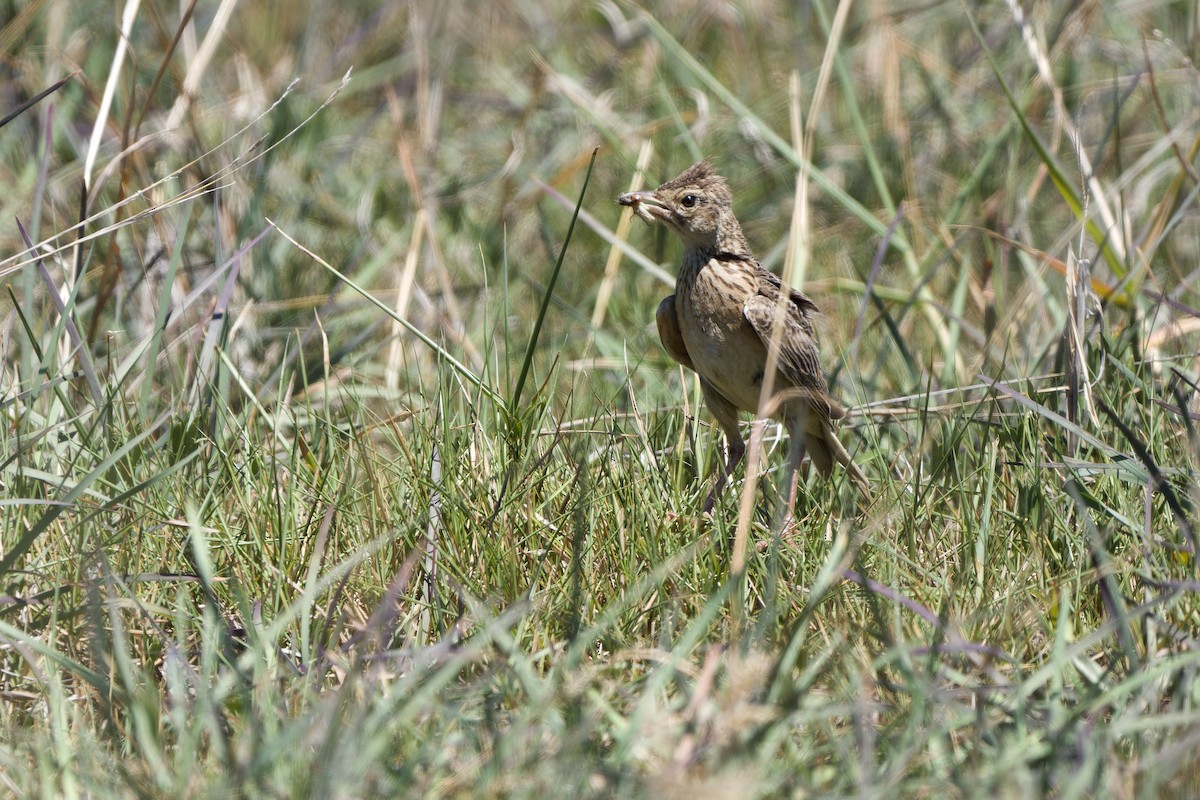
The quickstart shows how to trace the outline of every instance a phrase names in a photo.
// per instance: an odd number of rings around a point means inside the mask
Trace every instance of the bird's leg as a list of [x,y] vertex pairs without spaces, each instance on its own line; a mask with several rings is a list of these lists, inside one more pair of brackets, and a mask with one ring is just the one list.
[[717,499],[723,491],[728,478],[744,457],[746,447],[744,441],[735,429],[732,435],[728,436],[728,454],[726,462],[722,469],[712,490],[706,499],[703,509],[704,513],[710,513]]
[[711,512],[716,500],[724,489],[726,482],[733,470],[741,461],[745,452],[745,443],[741,436],[738,426],[738,412],[736,407],[715,388],[709,381],[702,378],[701,387],[706,405],[715,418],[726,436],[728,444],[728,457],[723,470],[705,502],[703,509],[705,513]]
[[781,529],[785,532],[792,526],[794,509],[798,495],[798,486],[801,473],[800,469],[805,453],[805,434],[803,421],[791,425],[787,463],[786,479],[788,488],[786,502],[783,512]]

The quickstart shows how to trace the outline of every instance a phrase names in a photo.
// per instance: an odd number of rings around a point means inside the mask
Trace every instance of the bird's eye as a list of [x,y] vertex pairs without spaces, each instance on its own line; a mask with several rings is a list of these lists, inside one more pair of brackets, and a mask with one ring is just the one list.
[[687,208],[691,208],[695,206],[697,201],[697,197],[692,194],[688,194],[683,197],[681,201],[683,206]]

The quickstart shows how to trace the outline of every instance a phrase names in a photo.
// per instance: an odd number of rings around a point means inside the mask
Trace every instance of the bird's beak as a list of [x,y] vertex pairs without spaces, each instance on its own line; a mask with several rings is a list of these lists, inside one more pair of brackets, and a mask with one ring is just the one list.
[[667,221],[670,215],[670,210],[654,191],[637,191],[623,194],[617,198],[620,205],[633,207],[635,213],[649,224],[657,220]]

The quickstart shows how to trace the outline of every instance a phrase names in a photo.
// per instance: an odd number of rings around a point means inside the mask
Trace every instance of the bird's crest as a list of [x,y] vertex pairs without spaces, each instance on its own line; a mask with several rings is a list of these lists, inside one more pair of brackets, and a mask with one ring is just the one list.
[[706,158],[691,166],[678,176],[662,185],[660,189],[669,189],[692,185],[704,185],[714,183],[725,184],[724,179],[715,172],[710,159]]

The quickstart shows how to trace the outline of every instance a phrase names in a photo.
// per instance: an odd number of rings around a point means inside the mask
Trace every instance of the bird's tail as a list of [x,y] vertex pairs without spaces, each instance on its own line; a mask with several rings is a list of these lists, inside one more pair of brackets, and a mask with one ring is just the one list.
[[858,466],[854,463],[850,454],[843,445],[828,421],[822,420],[820,430],[809,432],[805,445],[813,464],[821,475],[827,478],[831,475],[834,461],[842,465],[858,491],[865,496],[869,494],[869,483],[866,476]]

